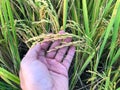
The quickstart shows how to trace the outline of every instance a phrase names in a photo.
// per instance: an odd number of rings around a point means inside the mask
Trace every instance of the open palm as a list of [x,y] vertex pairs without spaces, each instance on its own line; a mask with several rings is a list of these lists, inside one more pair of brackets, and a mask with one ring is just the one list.
[[[70,66],[72,60],[75,52],[75,48],[74,46],[66,47],[61,48],[61,49],[49,52],[46,52],[50,49],[54,49],[55,47],[60,45],[62,40],[56,40],[55,42],[51,43],[50,41],[48,42],[43,42],[45,43],[35,45],[33,48],[31,48],[23,59],[21,63],[20,75],[21,87],[24,90],[68,90],[68,70]],[[63,41],[67,42],[71,42],[71,38],[67,38]],[[62,30],[60,33],[64,33]]]

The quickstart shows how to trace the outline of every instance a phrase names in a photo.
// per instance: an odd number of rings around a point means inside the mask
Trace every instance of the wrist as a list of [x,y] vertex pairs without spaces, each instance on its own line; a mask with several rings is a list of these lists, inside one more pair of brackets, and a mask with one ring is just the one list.
[[53,85],[49,85],[45,84],[44,85],[37,83],[31,83],[33,84],[28,83],[24,85],[26,86],[21,90],[53,90]]

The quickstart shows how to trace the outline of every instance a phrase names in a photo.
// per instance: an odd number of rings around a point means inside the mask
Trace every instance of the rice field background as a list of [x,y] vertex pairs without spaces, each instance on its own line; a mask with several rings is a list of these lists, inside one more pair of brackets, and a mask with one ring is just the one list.
[[[57,49],[66,46],[72,45],[76,46],[76,53],[69,72],[69,90],[120,90],[120,0],[0,0],[0,90],[20,90],[19,70],[20,62],[23,57],[29,48],[33,45],[37,43],[41,43],[44,37],[50,37],[50,40],[53,41],[61,38],[72,37],[73,41],[70,43],[66,43],[61,47],[57,47]],[[57,34],[61,29],[67,32],[62,35]],[[54,34],[48,34],[52,32]]]

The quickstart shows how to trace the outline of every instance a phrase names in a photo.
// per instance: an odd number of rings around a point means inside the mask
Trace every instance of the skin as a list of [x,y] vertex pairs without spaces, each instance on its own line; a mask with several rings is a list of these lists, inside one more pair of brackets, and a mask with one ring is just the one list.
[[[55,51],[47,52],[49,49],[53,49],[55,47],[60,45],[62,41],[63,40],[57,40],[54,42],[46,42],[39,44],[39,43],[30,49],[25,56],[21,62],[20,71],[20,81],[22,90],[68,90],[68,71],[74,55],[75,53],[75,47],[73,46],[68,47],[64,47],[60,49]],[[63,41],[67,42],[71,42],[72,39],[71,38],[67,38]],[[61,34],[62,34],[65,32],[63,31],[58,32]]]

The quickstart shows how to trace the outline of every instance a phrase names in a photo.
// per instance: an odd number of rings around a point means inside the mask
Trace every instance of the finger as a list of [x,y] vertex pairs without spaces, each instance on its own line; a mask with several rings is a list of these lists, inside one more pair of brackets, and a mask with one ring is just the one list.
[[48,41],[47,37],[46,40],[45,38],[42,44],[41,42],[41,48],[46,51],[49,47],[51,43],[51,41]]
[[62,64],[67,68],[68,71],[70,66],[75,53],[75,47],[74,46],[70,46],[69,50],[65,58],[64,59]]
[[[54,42],[53,43],[49,49],[50,50],[51,49],[55,49],[55,47],[59,46],[61,42],[61,40],[57,40]],[[46,56],[49,58],[54,58],[56,54],[57,50],[53,50],[55,51],[48,52]],[[63,31],[58,32],[61,34],[66,33]]]
[[49,47],[51,43],[51,41],[48,41],[48,38],[45,38],[43,41],[43,43],[41,43],[41,52],[39,53],[39,57],[45,57],[45,52]]
[[37,44],[31,48],[30,48],[25,57],[35,59],[39,58],[38,57],[38,55],[41,49],[41,47],[39,43]]
[[[49,50],[52,49],[53,49],[58,46],[60,45],[61,41],[62,40],[57,40],[54,42],[53,43],[51,46]],[[54,58],[57,50],[53,50],[55,51],[48,52],[46,56],[49,58]]]
[[49,48],[51,41],[48,41],[48,38],[45,38],[43,41],[43,43],[41,43],[41,51],[39,53],[39,61],[40,61],[47,66],[48,66],[47,63],[47,62],[45,58],[45,53],[48,48]]
[[[55,59],[59,62],[61,62],[63,60],[64,56],[66,53],[68,49],[68,47],[64,47],[60,49],[59,49],[55,57]],[[67,38],[63,41],[68,43],[71,42],[72,38]]]

